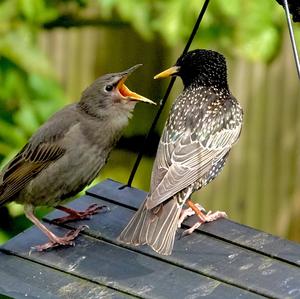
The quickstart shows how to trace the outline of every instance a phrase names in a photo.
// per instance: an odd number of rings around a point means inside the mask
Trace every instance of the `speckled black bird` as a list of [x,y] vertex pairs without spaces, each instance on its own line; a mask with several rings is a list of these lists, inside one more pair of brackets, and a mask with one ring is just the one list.
[[98,212],[101,207],[94,205],[90,206],[86,211],[80,212],[60,205],[63,200],[79,192],[95,178],[105,163],[111,150],[121,135],[122,130],[126,126],[137,101],[142,101],[154,104],[153,102],[129,90],[124,83],[128,76],[141,65],[137,65],[123,72],[104,75],[91,84],[83,93],[79,102],[69,105],[56,113],[43,125],[37,131],[23,148],[6,166],[0,174],[0,205],[15,201],[24,205],[25,215],[45,233],[49,239],[48,243],[34,247],[40,251],[60,245],[71,245],[83,227],[71,232],[60,238],[54,234],[34,216],[34,207],[39,206],[51,206],[70,214],[55,221],[61,223],[67,221],[86,218]]
[[[239,138],[241,130],[243,117],[242,109],[235,98],[231,94],[228,87],[226,62],[224,57],[216,51],[198,49],[181,56],[173,67],[157,75],[154,79],[170,76],[180,76],[183,82],[184,89],[174,102],[168,119],[162,134],[152,172],[150,191],[142,205],[119,237],[120,241],[133,245],[147,244],[160,254],[166,255],[171,254],[177,228],[186,216],[195,213],[199,216],[199,221],[190,229],[184,233],[190,233],[202,223],[226,216],[225,212],[217,212],[204,214],[190,199],[191,194],[206,185],[216,177],[223,167],[231,148]],[[191,208],[183,212],[182,208],[185,203]]]

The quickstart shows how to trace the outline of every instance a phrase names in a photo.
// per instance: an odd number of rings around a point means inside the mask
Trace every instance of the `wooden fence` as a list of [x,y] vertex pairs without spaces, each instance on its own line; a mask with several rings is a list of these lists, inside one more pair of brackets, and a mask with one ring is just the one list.
[[[300,90],[289,41],[286,36],[279,55],[271,64],[254,63],[238,58],[229,61],[229,80],[232,93],[238,98],[244,108],[245,122],[240,140],[233,149],[223,173],[212,183],[193,197],[210,210],[226,210],[231,219],[281,236],[300,241],[300,155]],[[143,63],[144,67],[130,79],[128,85],[148,97],[159,100],[167,83],[152,81],[153,75],[173,63],[180,50],[171,51],[163,47],[159,41],[145,42],[127,27],[121,28],[105,28],[83,27],[68,29],[56,29],[43,32],[40,36],[40,44],[52,62],[58,77],[65,89],[70,101],[77,100],[82,90],[99,75],[108,72],[119,71],[138,63]],[[107,166],[101,175],[101,179],[108,177],[125,182],[137,154],[119,149],[115,150]],[[140,105],[125,135],[129,137],[146,133],[154,116],[155,108]],[[145,157],[134,181],[134,187],[148,190],[153,157]],[[181,83],[177,82],[176,87],[172,93],[172,100],[180,92]],[[158,133],[162,128],[168,112],[168,106],[158,127]]]

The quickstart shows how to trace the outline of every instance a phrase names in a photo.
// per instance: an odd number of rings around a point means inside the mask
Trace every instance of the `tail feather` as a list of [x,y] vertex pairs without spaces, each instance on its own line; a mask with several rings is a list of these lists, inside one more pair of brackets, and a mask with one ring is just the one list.
[[177,203],[173,198],[168,201],[163,203],[159,206],[152,209],[147,209],[144,202],[120,235],[118,239],[123,242],[128,244],[139,245],[148,244],[152,249],[161,254],[166,255],[170,255],[173,248],[179,215],[181,210]]

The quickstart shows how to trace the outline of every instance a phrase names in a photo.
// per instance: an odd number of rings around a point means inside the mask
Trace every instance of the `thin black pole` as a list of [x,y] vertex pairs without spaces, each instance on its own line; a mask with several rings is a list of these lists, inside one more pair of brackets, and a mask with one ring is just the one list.
[[296,42],[295,41],[293,29],[291,21],[289,9],[288,5],[287,0],[283,0],[285,11],[286,16],[289,30],[289,33],[291,41],[294,57],[297,71],[298,75],[299,80],[300,78],[300,65],[299,58],[297,50]]
[[[131,187],[131,185],[139,165],[149,140],[155,129],[157,123],[162,112],[166,102],[174,84],[176,77],[172,77],[165,94],[163,98],[160,106],[155,117],[147,135],[141,148],[139,152],[134,165],[131,172],[128,180],[127,185],[123,186],[123,188],[126,187]],[[210,0],[205,0],[196,22],[190,36],[184,49],[182,53],[182,55],[188,52],[190,46],[197,32],[208,5]]]

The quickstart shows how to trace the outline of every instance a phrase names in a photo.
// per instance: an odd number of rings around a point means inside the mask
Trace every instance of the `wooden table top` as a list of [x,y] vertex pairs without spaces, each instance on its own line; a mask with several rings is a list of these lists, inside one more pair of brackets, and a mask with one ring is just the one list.
[[[75,228],[84,223],[90,227],[85,229],[75,241],[76,247],[60,247],[44,252],[30,252],[30,247],[47,241],[46,237],[34,226],[10,240],[0,248],[0,294],[15,298],[170,298],[220,298],[224,299],[243,298],[300,298],[300,245],[225,219],[203,225],[192,234],[180,239],[176,239],[173,254],[169,256],[158,255],[147,246],[133,247],[119,243],[116,239],[145,197],[146,193],[134,188],[119,189],[123,184],[110,180],[106,180],[87,191],[85,195],[67,205],[73,208],[83,210],[93,203],[108,206],[111,211],[95,215],[89,220],[73,222],[60,226],[49,224],[51,230],[61,236],[71,228]],[[54,211],[45,217],[45,223],[64,214],[59,211]],[[184,223],[183,230],[195,223],[196,218],[191,217]]]

